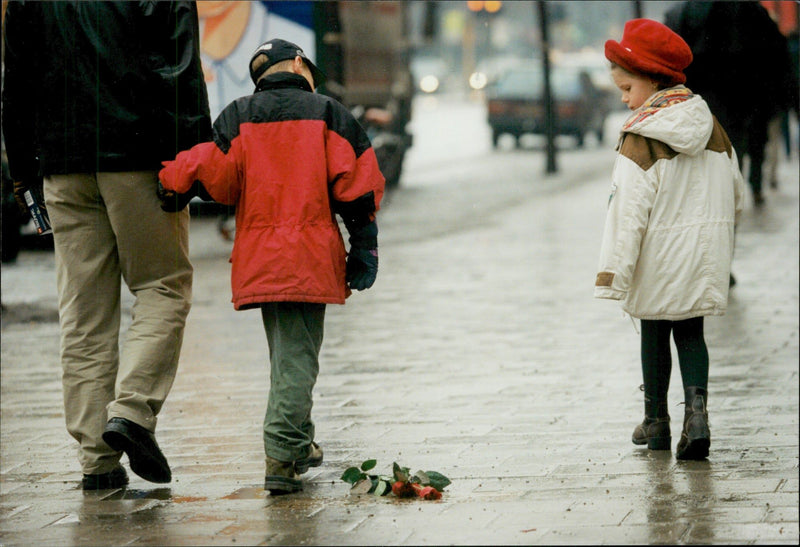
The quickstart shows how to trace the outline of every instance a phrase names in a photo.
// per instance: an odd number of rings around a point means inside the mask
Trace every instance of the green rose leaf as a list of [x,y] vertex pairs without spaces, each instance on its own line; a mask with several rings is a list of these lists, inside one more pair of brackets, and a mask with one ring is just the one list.
[[369,489],[368,493],[374,493],[379,481],[378,482],[377,476],[370,476],[369,478],[371,485],[370,489]]
[[377,462],[376,458],[364,461],[361,465],[361,470],[366,472],[372,469],[376,466]]
[[395,461],[393,464],[393,476],[396,481],[408,482],[409,478],[409,468],[401,468]]
[[351,494],[367,494],[372,490],[373,486],[372,481],[366,478],[358,481],[354,485],[351,489]]
[[390,489],[388,483],[382,480],[378,480],[374,490],[373,494],[377,496],[382,496],[386,494]]
[[433,471],[428,471],[424,474],[426,474],[429,480],[429,484],[437,490],[441,492],[447,486],[451,483],[450,479],[440,473]]
[[347,469],[342,473],[341,480],[349,483],[353,485],[358,481],[363,478],[363,474],[357,467],[351,467]]
[[415,473],[415,477],[412,478],[412,482],[416,482],[421,485],[426,486],[430,485],[430,480],[427,474],[423,471],[420,470]]

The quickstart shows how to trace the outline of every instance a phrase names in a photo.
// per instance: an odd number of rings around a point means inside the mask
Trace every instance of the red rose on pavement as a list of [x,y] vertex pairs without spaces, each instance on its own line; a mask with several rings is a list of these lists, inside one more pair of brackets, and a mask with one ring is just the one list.
[[365,460],[359,467],[352,466],[346,469],[340,479],[351,484],[351,494],[365,494],[369,493],[379,496],[385,496],[391,492],[398,498],[418,498],[426,500],[442,500],[442,491],[452,481],[437,471],[424,471],[420,470],[412,474],[408,468],[399,466],[395,461],[393,465],[392,477],[367,473],[376,466],[376,459]]
[[436,500],[441,499],[442,495],[438,490],[431,486],[422,487],[415,483],[412,486],[416,492],[419,497],[426,500]]
[[392,492],[399,498],[415,497],[417,494],[412,484],[404,481],[396,481],[392,487]]

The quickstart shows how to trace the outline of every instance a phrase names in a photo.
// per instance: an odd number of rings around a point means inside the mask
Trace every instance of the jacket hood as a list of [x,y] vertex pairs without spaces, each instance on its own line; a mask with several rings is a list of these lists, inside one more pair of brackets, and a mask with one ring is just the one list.
[[693,156],[704,150],[713,130],[714,123],[712,115],[706,102],[683,85],[662,90],[651,96],[641,107],[634,111],[623,126],[622,133],[633,133],[665,143],[677,152]]

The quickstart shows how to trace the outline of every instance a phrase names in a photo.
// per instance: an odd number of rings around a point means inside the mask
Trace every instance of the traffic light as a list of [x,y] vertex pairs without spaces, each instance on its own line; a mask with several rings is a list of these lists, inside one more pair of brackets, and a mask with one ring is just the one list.
[[501,10],[503,1],[497,0],[467,0],[467,6],[470,11],[476,13],[483,13],[492,15],[497,13]]

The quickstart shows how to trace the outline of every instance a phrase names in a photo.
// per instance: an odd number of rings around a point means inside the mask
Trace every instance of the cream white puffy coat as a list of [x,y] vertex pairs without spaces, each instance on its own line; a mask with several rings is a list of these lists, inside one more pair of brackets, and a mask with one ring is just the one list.
[[[744,183],[730,142],[703,99],[681,86],[657,93],[633,114],[623,127],[612,177],[612,188],[602,242],[599,270],[594,297],[623,300],[623,309],[632,316],[642,319],[680,320],[707,315],[721,315],[726,312],[734,241],[734,225],[743,205]],[[668,94],[678,97],[668,101]]]

